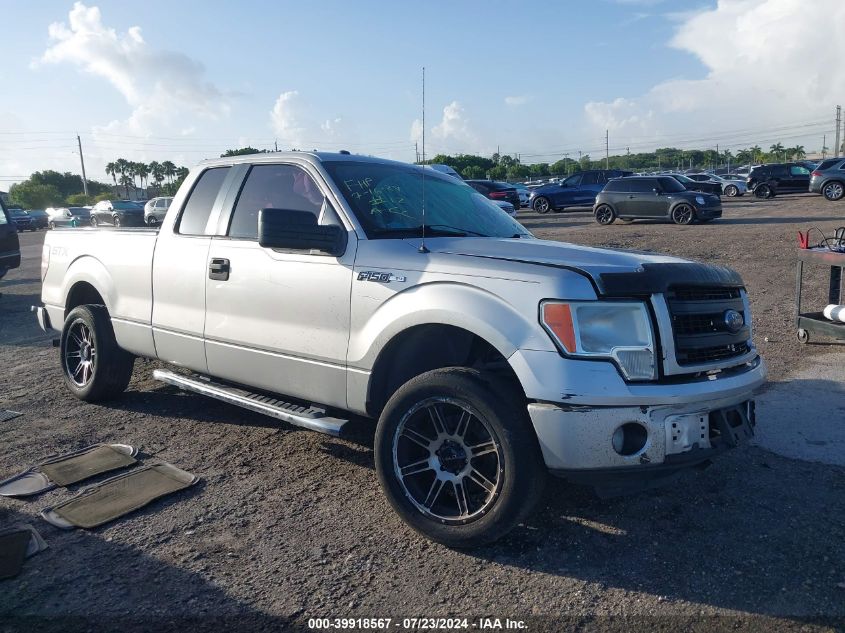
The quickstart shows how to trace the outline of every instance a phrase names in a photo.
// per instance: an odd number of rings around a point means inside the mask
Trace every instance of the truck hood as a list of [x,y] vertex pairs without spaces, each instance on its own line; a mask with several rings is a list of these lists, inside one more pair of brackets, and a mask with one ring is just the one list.
[[567,269],[589,277],[600,294],[607,296],[626,296],[664,292],[671,285],[697,286],[734,287],[743,285],[741,277],[729,268],[693,262],[679,258],[642,252],[583,246],[560,242],[534,239],[497,239],[446,238],[431,240],[427,245],[430,251],[463,257],[486,258]]

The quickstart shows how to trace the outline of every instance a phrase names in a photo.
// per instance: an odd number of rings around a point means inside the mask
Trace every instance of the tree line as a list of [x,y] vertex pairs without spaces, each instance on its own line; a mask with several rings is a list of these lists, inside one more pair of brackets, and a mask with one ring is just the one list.
[[705,169],[797,160],[805,158],[806,152],[804,146],[785,147],[780,142],[770,146],[768,152],[757,146],[732,152],[728,150],[684,150],[676,148],[659,148],[652,152],[629,153],[594,159],[588,154],[582,155],[579,160],[567,157],[552,163],[545,162],[529,164],[523,163],[518,156],[494,154],[490,158],[462,153],[455,156],[440,154],[425,162],[429,164],[447,164],[468,179],[490,178],[496,180],[522,180],[572,174],[584,170],[606,168],[639,171],[698,168]]
[[81,176],[77,174],[47,170],[34,172],[28,179],[10,186],[9,195],[11,206],[27,209],[39,209],[58,206],[81,206],[90,205],[102,200],[128,198],[131,190],[136,193],[145,189],[146,197],[150,198],[161,195],[173,195],[189,172],[187,167],[178,167],[170,161],[143,163],[120,158],[107,164],[105,168],[106,174],[112,177],[113,184],[91,180],[87,181],[88,195],[85,195]]

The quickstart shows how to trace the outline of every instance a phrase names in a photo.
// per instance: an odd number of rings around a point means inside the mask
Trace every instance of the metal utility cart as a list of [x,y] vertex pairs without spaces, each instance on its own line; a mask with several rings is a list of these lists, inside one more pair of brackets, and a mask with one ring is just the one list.
[[827,319],[821,311],[813,312],[801,312],[801,304],[804,263],[827,266],[830,268],[828,304],[841,304],[843,271],[845,267],[845,252],[838,252],[824,246],[799,250],[796,275],[796,292],[795,315],[798,340],[803,344],[809,341],[811,335],[822,335],[845,341],[845,323],[838,323]]

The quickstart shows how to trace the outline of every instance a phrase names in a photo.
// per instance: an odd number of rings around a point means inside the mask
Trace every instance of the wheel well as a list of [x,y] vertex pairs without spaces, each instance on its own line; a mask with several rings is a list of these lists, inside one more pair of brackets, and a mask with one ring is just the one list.
[[398,388],[416,376],[432,370],[448,367],[467,367],[486,370],[514,382],[522,393],[521,385],[515,373],[503,355],[487,341],[469,331],[453,326],[438,324],[429,324],[412,327],[398,334],[387,344],[378,357],[371,376],[367,404],[367,412],[374,417],[378,417],[388,400]]
[[65,308],[65,317],[72,310],[80,305],[86,305],[90,304],[99,305],[105,305],[105,302],[94,286],[87,282],[77,282],[71,289],[68,296]]

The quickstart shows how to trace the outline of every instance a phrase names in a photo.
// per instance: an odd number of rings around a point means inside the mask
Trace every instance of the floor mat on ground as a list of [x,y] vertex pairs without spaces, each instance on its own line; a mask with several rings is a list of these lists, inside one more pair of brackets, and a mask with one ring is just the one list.
[[22,415],[22,413],[10,410],[4,410],[0,409],[0,422],[4,422],[13,419]]
[[22,568],[27,552],[31,538],[31,532],[24,530],[10,532],[0,535],[0,579],[12,578],[18,575]]
[[192,486],[199,481],[199,477],[166,463],[160,463],[141,467],[114,477],[83,490],[74,498],[42,511],[40,516],[57,527],[68,529],[75,527],[92,528],[102,525],[140,508],[161,497]]
[[45,541],[34,527],[28,524],[22,523],[16,523],[0,529],[0,538],[8,534],[20,532],[24,531],[30,533],[30,539],[26,551],[26,558],[30,557],[44,550],[48,547]]
[[0,483],[0,496],[27,496],[39,493],[57,486],[65,486],[80,482],[90,477],[135,464],[137,461],[134,457],[138,452],[136,448],[123,444],[96,444],[68,454],[51,457],[34,467]]

